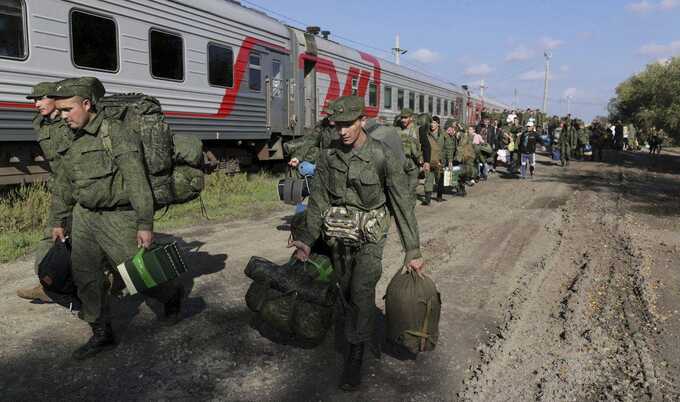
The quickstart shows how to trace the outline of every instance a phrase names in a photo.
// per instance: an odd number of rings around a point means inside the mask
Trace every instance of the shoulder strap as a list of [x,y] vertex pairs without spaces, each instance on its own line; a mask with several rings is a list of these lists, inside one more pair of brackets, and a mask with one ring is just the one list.
[[110,123],[107,118],[102,121],[99,136],[105,149],[106,149],[111,156],[113,156],[113,150],[112,145]]

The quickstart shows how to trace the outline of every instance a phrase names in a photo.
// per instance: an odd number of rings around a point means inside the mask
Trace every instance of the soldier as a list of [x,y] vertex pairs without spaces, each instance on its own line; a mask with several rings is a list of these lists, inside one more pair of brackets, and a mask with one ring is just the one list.
[[409,187],[413,202],[415,208],[416,196],[416,189],[418,184],[419,168],[422,164],[422,153],[418,137],[418,129],[414,122],[412,109],[404,108],[399,115],[401,121],[400,125],[401,129],[399,132],[402,142],[404,154],[407,160],[404,170],[408,178]]
[[[55,176],[59,170],[57,165],[59,164],[58,151],[69,146],[73,137],[70,131],[60,116],[55,104],[55,100],[46,96],[55,90],[57,83],[42,82],[32,87],[32,93],[26,98],[34,101],[37,113],[33,120],[33,127],[37,134],[43,156],[50,166],[50,177],[47,184],[50,191],[54,193]],[[40,263],[54,243],[51,234],[51,228],[46,228],[43,239],[38,244],[35,251],[36,255],[34,267],[36,274]],[[22,298],[33,300],[40,300],[44,302],[52,302],[51,298],[47,295],[41,284],[34,287],[17,290],[17,295]],[[62,224],[67,229],[65,233],[70,233],[70,220],[66,218]],[[53,222],[53,217],[49,217],[49,222]]]
[[[70,146],[57,152],[62,160],[53,196],[57,202],[53,204],[54,214],[52,238],[64,239],[65,233],[62,219],[72,214],[72,249],[71,254],[73,274],[82,306],[80,317],[91,325],[93,336],[73,353],[74,359],[81,360],[116,346],[109,315],[109,298],[105,288],[104,259],[108,258],[114,266],[127,260],[137,253],[139,247],[149,248],[153,240],[154,199],[145,170],[142,147],[138,137],[126,128],[122,121],[105,117],[104,113],[97,110],[97,101],[104,92],[102,84],[96,78],[85,77],[63,81],[55,89],[56,106],[65,122],[73,132],[74,138]],[[163,322],[173,324],[179,320],[182,291],[173,281],[144,292],[164,303]],[[101,137],[110,137],[110,144],[106,147]],[[73,200],[64,199],[63,194],[73,194]]]
[[571,133],[572,129],[569,121],[566,117],[562,122],[560,128],[560,135],[558,144],[560,151],[560,160],[561,166],[566,168],[569,164],[571,157],[572,148],[571,139]]
[[425,173],[424,193],[425,197],[421,205],[430,205],[432,193],[436,183],[436,188],[437,192],[436,201],[440,202],[444,201],[443,196],[443,167],[442,162],[443,158],[444,136],[443,130],[440,129],[440,120],[438,116],[434,116],[431,120],[430,124],[421,126],[419,131],[420,142],[423,155],[423,168]]
[[[443,155],[444,165],[449,169],[453,169],[456,150],[458,142],[457,131],[457,122],[452,118],[448,118],[444,126],[445,130],[443,146]],[[465,196],[465,188],[463,180],[461,179],[462,175],[459,174],[454,177],[457,177],[457,182],[456,191],[458,195]]]
[[[314,182],[304,226],[288,247],[296,247],[295,257],[303,261],[309,257],[311,245],[322,235],[332,249],[335,268],[340,267],[341,298],[345,309],[345,333],[349,346],[341,382],[341,388],[348,391],[356,390],[361,381],[361,368],[365,343],[371,339],[374,330],[375,304],[375,287],[381,275],[383,250],[390,221],[389,210],[395,218],[405,251],[404,264],[419,273],[423,269],[417,224],[409,193],[409,186],[402,165],[389,149],[366,135],[363,127],[366,121],[364,114],[364,100],[356,96],[348,96],[337,99],[331,118],[341,139],[340,143],[322,153],[317,170],[317,178]],[[359,222],[345,217],[359,215]]]

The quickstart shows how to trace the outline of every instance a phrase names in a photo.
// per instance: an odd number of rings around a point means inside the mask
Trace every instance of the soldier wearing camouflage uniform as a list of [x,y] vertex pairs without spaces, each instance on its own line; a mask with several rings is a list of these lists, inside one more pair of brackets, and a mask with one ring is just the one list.
[[[383,249],[390,224],[390,213],[395,218],[405,252],[404,265],[420,273],[423,267],[420,250],[418,229],[407,180],[402,163],[387,147],[365,134],[364,100],[356,96],[348,96],[337,99],[331,118],[340,137],[338,145],[323,151],[317,167],[317,179],[313,184],[305,223],[288,247],[297,247],[295,255],[299,260],[305,260],[309,257],[311,245],[322,236],[332,249],[334,262],[342,292],[345,321],[345,335],[350,345],[340,386],[345,390],[355,390],[361,382],[361,368],[365,343],[371,339],[374,331],[375,305],[375,288],[382,272]],[[358,219],[343,219],[347,215]]]
[[[154,198],[145,170],[142,146],[139,139],[120,120],[106,117],[103,112],[97,110],[97,101],[104,92],[102,84],[96,78],[85,77],[63,81],[56,88],[53,94],[62,117],[73,133],[74,139],[70,145],[58,151],[58,156],[61,160],[53,197],[53,238],[64,238],[63,219],[72,215],[72,249],[71,253],[73,276],[83,305],[79,316],[91,325],[93,334],[89,341],[74,352],[73,357],[79,361],[116,346],[109,315],[109,295],[105,288],[104,260],[108,259],[115,266],[129,259],[137,253],[139,247],[150,248],[153,238]],[[173,281],[144,292],[164,303],[164,323],[173,324],[179,320],[182,291]],[[103,137],[110,138],[110,144],[104,145]],[[72,194],[72,199],[67,199],[64,194]]]
[[416,190],[418,183],[419,170],[422,163],[422,152],[418,138],[418,128],[415,124],[412,109],[405,108],[400,112],[401,124],[401,129],[399,132],[402,142],[404,153],[407,160],[404,170],[408,178],[409,187],[414,207],[416,200]]
[[[26,98],[34,101],[37,111],[36,115],[33,120],[33,127],[37,134],[39,143],[43,156],[50,166],[50,176],[47,183],[49,191],[53,193],[56,189],[53,183],[57,180],[56,176],[60,170],[58,166],[61,161],[58,157],[58,152],[69,147],[73,139],[73,135],[60,116],[55,104],[55,100],[46,96],[55,90],[57,83],[42,82],[33,86],[31,94]],[[34,269],[37,274],[39,264],[54,244],[50,226],[45,231],[44,236],[35,248],[35,258]],[[17,295],[22,298],[33,300],[40,300],[44,302],[51,302],[50,298],[45,292],[41,284],[34,287],[17,290]],[[70,233],[70,219],[66,217],[62,223],[66,233]],[[55,217],[51,216],[48,221],[53,222]],[[67,193],[58,198],[68,197]]]
[[443,167],[442,162],[443,158],[444,138],[443,130],[440,129],[440,122],[439,117],[435,116],[430,119],[429,124],[425,124],[419,128],[421,148],[423,152],[423,168],[425,172],[424,193],[425,197],[422,203],[424,206],[430,205],[432,193],[435,189],[436,184],[437,195],[436,201],[443,202]]

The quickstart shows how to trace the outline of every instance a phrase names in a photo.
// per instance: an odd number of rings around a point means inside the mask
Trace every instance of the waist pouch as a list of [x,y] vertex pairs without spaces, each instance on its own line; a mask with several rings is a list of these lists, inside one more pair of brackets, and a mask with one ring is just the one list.
[[377,243],[385,237],[389,228],[389,216],[383,207],[366,212],[364,211],[352,210],[345,207],[330,207],[323,215],[323,234],[326,239],[330,243],[340,240],[347,245],[356,246],[366,243]]

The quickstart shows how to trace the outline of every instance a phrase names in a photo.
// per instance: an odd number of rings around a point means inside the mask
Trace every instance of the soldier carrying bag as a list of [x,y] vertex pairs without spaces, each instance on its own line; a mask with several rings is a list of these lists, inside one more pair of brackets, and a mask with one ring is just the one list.
[[[168,205],[185,203],[198,197],[204,187],[202,143],[197,137],[174,135],[165,120],[160,103],[156,98],[142,94],[122,94],[103,97],[97,104],[106,116],[123,121],[134,134],[139,136],[144,155],[144,161],[154,198],[155,209],[159,209]],[[102,127],[102,141],[107,150],[112,151],[111,135],[115,135],[104,120]]]

